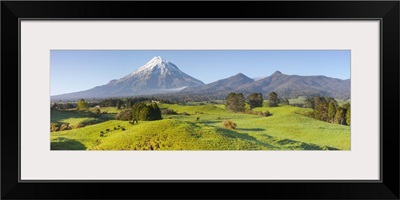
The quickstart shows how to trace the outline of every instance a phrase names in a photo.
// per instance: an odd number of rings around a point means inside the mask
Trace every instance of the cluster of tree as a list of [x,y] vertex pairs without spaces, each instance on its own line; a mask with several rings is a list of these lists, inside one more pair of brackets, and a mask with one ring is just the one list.
[[[253,93],[249,95],[248,95],[246,99],[245,98],[243,93],[238,93],[230,92],[226,97],[226,109],[230,110],[234,112],[245,112],[246,100],[249,105],[251,110],[252,109],[256,107],[262,107],[263,103],[263,95],[260,93]],[[269,106],[272,107],[276,107],[280,103],[287,105],[289,104],[289,103],[288,99],[284,99],[280,100],[277,93],[276,92],[272,92],[268,94],[269,100]]]
[[348,103],[344,104],[340,107],[335,99],[328,97],[314,97],[312,98],[307,98],[305,101],[304,106],[313,109],[312,117],[319,120],[328,122],[333,123],[345,125],[350,125],[350,104]]
[[136,97],[132,98],[114,98],[102,99],[97,102],[97,106],[98,105],[102,107],[116,107],[117,109],[121,109],[122,107],[126,108],[130,108],[136,103],[140,102],[151,101],[151,98],[147,97]]
[[68,103],[54,103],[51,105],[51,109],[54,110],[58,110],[62,111],[74,108],[78,107],[77,106],[76,104]]
[[157,120],[161,119],[161,111],[156,103],[151,103],[150,105],[146,105],[146,103],[140,102],[139,103],[135,103],[132,108],[132,116],[134,121],[137,120],[148,121],[153,120]]

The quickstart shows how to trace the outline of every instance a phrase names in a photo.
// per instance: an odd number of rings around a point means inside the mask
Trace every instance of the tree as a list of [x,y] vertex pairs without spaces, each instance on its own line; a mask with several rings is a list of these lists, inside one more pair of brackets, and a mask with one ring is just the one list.
[[132,114],[134,121],[135,119],[138,120],[140,119],[140,111],[143,107],[147,107],[145,106],[147,105],[141,102],[137,102],[139,103],[135,103],[132,108]]
[[350,111],[350,104],[349,106],[346,113],[346,122],[349,126],[351,123],[350,118],[351,120]]
[[309,108],[315,109],[315,103],[313,98],[307,98],[304,102],[304,107]]
[[314,101],[315,106],[314,113],[315,118],[324,121],[329,121],[328,112],[328,105],[329,105],[326,98],[322,97],[316,97],[315,96]]
[[52,110],[59,110],[59,105],[56,103],[54,103],[51,107]]
[[121,109],[121,100],[118,99],[116,103],[116,105],[117,109]]
[[150,107],[152,108],[151,111],[152,115],[151,113],[151,119],[153,120],[157,120],[161,119],[161,111],[157,104],[158,103],[151,103]]
[[143,106],[139,113],[139,120],[146,121],[152,120],[151,119],[151,108],[147,106],[144,107]]
[[289,105],[290,104],[288,99],[286,98],[281,98],[283,99],[279,99],[279,101],[281,104],[282,105]]
[[131,108],[132,106],[132,100],[130,99],[126,99],[126,103],[124,104],[126,104],[126,108]]
[[269,106],[272,107],[277,107],[279,102],[278,95],[276,92],[272,92],[268,94],[269,98]]
[[140,103],[135,103],[132,108],[132,116],[133,120],[149,121],[150,120],[157,120],[161,119],[161,111],[156,103],[152,103],[149,105],[144,104],[146,103],[138,102]]
[[263,98],[261,93],[253,93],[247,96],[247,100],[250,106],[250,109],[257,107],[262,107],[263,103]]
[[346,125],[346,121],[345,119],[346,113],[346,109],[345,109],[342,107],[338,107],[337,111],[336,112],[335,119],[335,123],[339,124]]
[[87,102],[83,99],[82,99],[78,101],[77,105],[77,109],[79,110],[83,110],[88,108],[89,107]]
[[234,112],[243,112],[245,109],[245,99],[243,93],[235,93],[231,92],[226,98],[226,109],[230,110]]
[[328,119],[331,123],[335,123],[334,122],[336,111],[336,106],[332,100],[329,104],[328,111]]

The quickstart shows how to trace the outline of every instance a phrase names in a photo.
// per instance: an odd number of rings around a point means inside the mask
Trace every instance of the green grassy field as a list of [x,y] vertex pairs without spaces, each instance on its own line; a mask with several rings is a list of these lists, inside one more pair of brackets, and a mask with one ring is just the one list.
[[[153,121],[140,121],[139,124],[132,125],[125,121],[111,120],[110,116],[105,117],[98,123],[81,128],[57,132],[51,132],[51,150],[58,150],[337,150],[350,150],[350,126],[346,126],[324,122],[300,114],[310,111],[310,109],[286,106],[271,108],[265,106],[253,109],[259,111],[270,111],[273,116],[265,117],[256,115],[235,113],[225,110],[224,105],[195,105],[159,104],[160,109],[172,109],[180,113],[185,112],[191,115],[163,115],[163,120]],[[52,112],[51,119],[58,122],[75,123],[87,120],[94,120],[87,116],[61,112]],[[223,120],[231,120],[237,124],[237,128],[233,130],[223,128]],[[100,130],[105,133],[104,137],[100,137]]]
[[96,115],[90,112],[71,110],[67,111],[63,111],[51,110],[51,122],[62,124],[60,123],[66,123],[73,126],[74,125],[80,124],[87,125],[100,123],[115,118],[115,114],[104,114]]

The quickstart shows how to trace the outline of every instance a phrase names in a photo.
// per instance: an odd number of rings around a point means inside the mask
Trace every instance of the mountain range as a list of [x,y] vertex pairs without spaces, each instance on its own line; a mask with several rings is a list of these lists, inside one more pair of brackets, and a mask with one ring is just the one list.
[[233,76],[207,84],[183,72],[174,64],[158,56],[156,56],[147,63],[129,74],[119,79],[113,80],[104,85],[95,87],[91,89],[77,92],[51,96],[51,100],[61,100],[87,98],[96,98],[119,97],[144,95],[174,93],[193,94],[222,95],[226,95],[230,92],[242,92],[246,94],[257,92],[265,94],[274,91],[281,97],[292,98],[296,98],[299,96],[313,96],[315,95],[346,99],[350,98],[350,79],[345,80],[323,76],[309,76],[287,75],[277,71],[268,77],[256,79],[252,79],[241,73],[239,73]]

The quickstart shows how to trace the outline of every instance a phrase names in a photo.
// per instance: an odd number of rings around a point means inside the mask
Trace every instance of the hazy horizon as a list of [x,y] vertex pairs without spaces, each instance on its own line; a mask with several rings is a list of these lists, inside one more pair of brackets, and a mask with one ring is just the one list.
[[51,96],[56,95],[87,90],[97,86],[104,85],[114,79],[119,79],[131,73],[140,67],[144,65],[154,57],[159,56],[173,63],[181,70],[187,74],[197,79],[202,81],[206,84],[238,74],[242,73],[251,78],[267,77],[277,71],[290,75],[312,76],[317,75],[321,75],[345,80],[350,78],[350,50],[51,50],[50,58],[51,90]]

